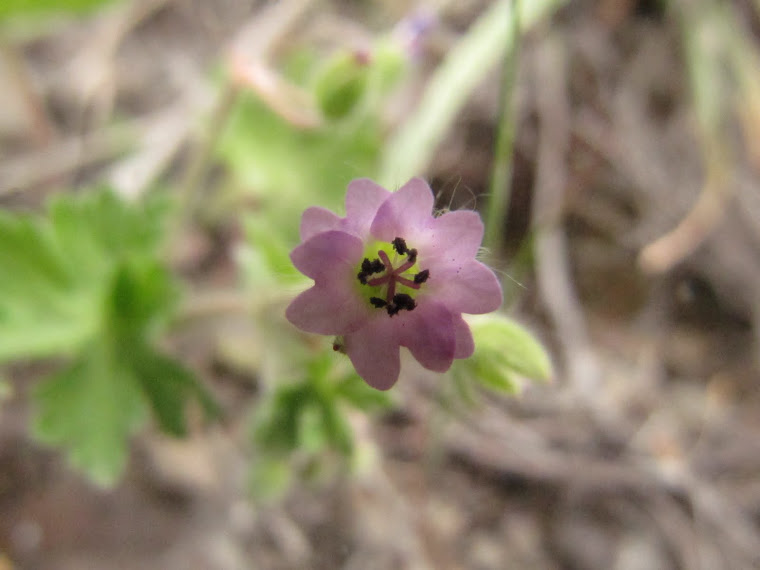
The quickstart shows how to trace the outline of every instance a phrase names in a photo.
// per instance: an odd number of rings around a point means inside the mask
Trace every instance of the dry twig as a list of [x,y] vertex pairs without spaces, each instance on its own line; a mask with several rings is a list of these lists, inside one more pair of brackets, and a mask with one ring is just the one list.
[[568,146],[569,120],[565,90],[566,80],[562,48],[557,39],[550,37],[539,50],[536,60],[538,93],[537,99],[541,125],[539,134],[538,167],[535,188],[533,225],[536,230],[536,272],[541,295],[555,327],[562,347],[568,376],[572,385],[592,400],[600,381],[599,368],[589,341],[583,316],[573,287],[568,260],[566,239],[561,226],[566,171],[565,154]]

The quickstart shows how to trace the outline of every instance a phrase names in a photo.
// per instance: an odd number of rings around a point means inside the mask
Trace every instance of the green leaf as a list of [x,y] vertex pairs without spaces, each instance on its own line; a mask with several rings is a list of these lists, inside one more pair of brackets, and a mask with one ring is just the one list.
[[244,220],[245,231],[248,242],[253,250],[251,254],[256,254],[255,260],[248,258],[248,269],[254,272],[253,260],[256,262],[255,273],[251,275],[251,282],[261,282],[262,273],[272,278],[272,280],[281,284],[292,284],[301,282],[304,278],[294,267],[289,256],[291,249],[283,238],[282,231],[274,227],[268,219],[263,216],[251,216]]
[[551,362],[545,349],[528,330],[510,318],[497,314],[492,314],[472,320],[471,326],[476,348],[476,354],[481,359],[487,358],[497,360],[507,369],[518,374],[534,380],[548,380],[552,373]]
[[104,296],[110,287],[113,273],[123,259],[154,256],[161,236],[164,208],[152,203],[142,205],[124,203],[106,189],[76,197],[68,194],[52,202],[45,218],[0,211],[0,362],[21,358],[43,357],[64,354],[73,354],[100,332]]
[[329,441],[322,407],[312,400],[306,405],[301,405],[298,415],[298,448],[312,454],[318,453],[328,445]]
[[113,3],[113,0],[3,0],[0,4],[0,20],[12,17],[48,16],[61,13],[78,14],[91,11],[101,6]]
[[370,77],[371,87],[377,95],[386,95],[403,79],[408,66],[409,59],[403,48],[396,39],[386,38],[377,42],[372,53],[372,65],[370,71]]
[[74,255],[77,262],[85,262],[89,266],[93,256],[98,261],[125,256],[152,254],[162,239],[165,215],[168,211],[168,204],[166,200],[153,197],[142,203],[128,203],[106,188],[79,196],[63,195],[52,201],[49,210],[56,239],[61,245],[67,256]]
[[307,129],[301,128],[286,121],[251,94],[245,94],[240,97],[217,147],[220,159],[228,166],[238,187],[255,195],[263,211],[267,211],[267,221],[278,237],[292,244],[297,242],[299,217],[306,206],[317,204],[333,209],[341,209],[348,181],[361,176],[375,176],[381,147],[381,129],[376,117],[363,117],[335,126]]
[[87,306],[87,295],[92,294],[90,283],[82,281],[82,287],[77,288],[77,277],[67,265],[63,253],[56,247],[55,238],[49,227],[42,226],[26,216],[14,216],[7,212],[0,212],[0,362],[15,357],[45,356],[55,352],[69,352],[91,336],[97,321],[97,312],[93,306]]
[[131,365],[137,381],[148,399],[163,431],[175,436],[186,436],[185,408],[189,400],[195,399],[199,401],[207,417],[217,417],[220,412],[216,403],[192,373],[175,360],[154,351],[149,346],[138,346],[131,349],[132,359]]
[[470,319],[470,326],[475,343],[475,353],[468,359],[456,361],[453,369],[458,391],[463,389],[466,379],[475,380],[487,388],[508,393],[515,393],[519,391],[518,378],[527,378],[545,382],[552,374],[551,363],[547,352],[531,333],[511,319],[499,314],[491,314]]
[[492,70],[505,50],[511,50],[517,40],[510,25],[510,13],[515,5],[520,5],[520,20],[524,29],[528,29],[563,4],[565,0],[527,0],[517,3],[500,0],[495,2],[483,13],[466,34],[449,52],[430,80],[416,109],[385,146],[386,150],[381,170],[380,183],[390,187],[402,183],[426,169],[436,150],[453,125],[470,95]]
[[361,60],[359,54],[353,52],[343,51],[332,56],[324,65],[317,75],[314,86],[314,91],[319,107],[326,118],[333,120],[344,118],[357,108],[366,92],[369,69],[369,62]]
[[356,373],[352,373],[340,381],[335,388],[335,393],[337,397],[360,410],[367,412],[385,409],[389,408],[393,403],[392,398],[389,392],[381,392],[370,387]]
[[0,349],[0,360],[62,355],[71,357],[71,365],[40,384],[35,394],[38,406],[34,433],[44,442],[64,447],[71,463],[102,485],[112,484],[122,472],[126,461],[129,435],[145,417],[146,403],[150,403],[162,429],[177,436],[186,433],[184,412],[188,401],[196,398],[209,416],[218,412],[212,399],[188,369],[152,348],[151,341],[169,316],[178,295],[170,274],[158,259],[166,203],[128,204],[104,189],[77,197],[66,195],[51,203],[46,218],[0,212]]
[[248,481],[250,491],[255,498],[266,500],[273,500],[282,496],[288,490],[292,477],[292,467],[287,459],[264,455],[254,459],[250,469]]
[[258,447],[269,453],[290,453],[297,448],[299,439],[299,415],[304,402],[302,385],[278,387],[267,403],[257,411],[258,415],[253,427],[253,438]]
[[106,325],[110,333],[116,337],[127,341],[145,336],[159,323],[164,320],[170,310],[174,306],[177,292],[174,288],[168,271],[160,264],[153,260],[145,260],[139,263],[124,263],[116,268],[111,287],[106,299],[105,313]]
[[322,402],[321,411],[323,428],[330,446],[345,456],[349,456],[353,453],[354,447],[354,436],[352,428],[346,419],[343,410],[339,408],[337,399]]
[[176,293],[167,270],[151,258],[123,264],[117,268],[110,291],[106,298],[104,330],[120,351],[124,368],[129,369],[151,404],[160,425],[165,432],[177,436],[186,435],[185,412],[186,403],[192,399],[198,399],[208,417],[215,417],[219,412],[214,401],[197,380],[193,374],[176,361],[155,351],[149,344],[151,334],[166,317],[176,298]]
[[96,482],[105,486],[113,484],[124,470],[128,449],[128,435],[145,419],[146,401],[150,403],[162,429],[177,437],[186,433],[185,408],[188,401],[194,397],[200,401],[208,415],[214,415],[217,410],[214,403],[193,375],[177,362],[155,351],[147,345],[112,342],[113,338],[103,337],[84,352],[74,364],[40,384],[35,393],[37,408],[34,433],[43,442],[64,447],[72,464],[86,473]]
[[127,457],[127,438],[144,417],[145,404],[129,369],[124,367],[110,345],[105,342],[98,342],[89,347],[73,364],[40,385],[34,394],[38,406],[33,428],[34,435],[45,443],[63,446],[67,449],[69,460],[76,467],[87,473],[92,480],[104,486],[112,485],[124,470]]
[[311,454],[316,454],[329,447],[345,455],[351,455],[354,445],[352,429],[344,417],[344,403],[360,403],[366,408],[379,407],[386,402],[384,398],[372,397],[371,390],[358,378],[348,378],[335,382],[332,377],[335,367],[335,353],[325,351],[315,355],[305,363],[307,375],[303,382],[278,387],[270,397],[260,413],[254,426],[254,440],[259,448],[268,453],[289,454],[298,451],[305,451]]

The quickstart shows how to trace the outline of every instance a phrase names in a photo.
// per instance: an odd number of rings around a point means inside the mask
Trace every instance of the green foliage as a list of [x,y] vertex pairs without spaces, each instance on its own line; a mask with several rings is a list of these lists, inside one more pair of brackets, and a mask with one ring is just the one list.
[[340,125],[305,129],[290,123],[270,109],[252,94],[241,95],[217,148],[220,158],[230,169],[238,186],[256,195],[259,200],[262,211],[267,211],[267,221],[290,238],[295,240],[298,219],[305,206],[315,203],[334,208],[341,205],[347,183],[358,176],[370,176],[376,172],[381,141],[378,125],[373,118],[361,118]]
[[318,74],[314,86],[314,90],[317,102],[324,116],[331,120],[344,118],[356,109],[366,92],[369,72],[369,62],[361,60],[361,56],[356,53],[346,51],[336,54],[328,60]]
[[113,484],[125,466],[128,436],[146,416],[147,404],[151,405],[162,429],[177,436],[185,433],[184,408],[188,399],[196,397],[210,414],[214,406],[192,374],[175,361],[152,348],[152,341],[173,310],[177,291],[166,268],[157,260],[167,208],[157,200],[143,205],[125,203],[105,189],[78,197],[62,196],[51,204],[44,219],[0,211],[0,357],[0,362],[23,358],[69,356],[70,363],[39,386],[35,393],[38,407],[34,433],[44,442],[65,447],[72,463],[100,484]]
[[552,374],[551,362],[544,348],[529,331],[509,318],[499,314],[491,314],[472,319],[470,325],[475,343],[475,353],[468,359],[455,361],[452,371],[455,385],[460,395],[470,402],[474,402],[471,383],[476,382],[487,389],[513,394],[518,392],[520,387],[519,379],[524,378],[540,381],[546,381]]
[[56,14],[80,14],[92,11],[102,6],[113,3],[115,0],[3,0],[0,4],[0,21],[9,18],[49,16]]
[[104,289],[115,267],[122,258],[150,256],[157,248],[161,230],[159,205],[154,203],[144,207],[127,207],[109,192],[99,192],[79,200],[61,197],[50,205],[48,220],[39,220],[27,215],[0,212],[0,337],[0,362],[15,358],[42,357],[73,353],[95,335],[99,328]]
[[252,92],[245,92],[240,95],[228,118],[215,150],[219,159],[227,166],[234,189],[256,197],[262,224],[266,224],[281,243],[292,244],[297,240],[297,224],[303,209],[316,203],[335,211],[341,210],[347,184],[356,177],[376,177],[383,146],[381,115],[383,99],[402,76],[405,61],[398,50],[379,42],[378,48],[365,59],[353,52],[342,51],[320,63],[309,50],[296,50],[282,66],[307,94],[306,100],[313,100],[315,114],[325,117],[324,124],[307,126],[284,118]]
[[260,500],[273,500],[279,498],[286,493],[293,479],[293,470],[290,462],[287,458],[264,455],[256,458],[251,466],[248,476],[248,486],[254,497]]
[[34,427],[34,435],[44,443],[65,447],[71,463],[88,474],[97,483],[105,486],[113,483],[124,469],[127,453],[126,439],[145,416],[145,406],[131,370],[127,369],[114,346],[105,341],[95,341],[89,349],[84,350],[74,363],[40,385],[35,394],[38,409]]
[[[432,76],[415,111],[386,144],[379,183],[390,186],[402,183],[425,170],[439,145],[452,127],[462,108],[473,91],[493,69],[499,59],[505,51],[513,49],[516,41],[510,15],[515,3],[503,0],[491,3],[490,8],[479,17],[466,34],[447,54],[445,59]],[[564,0],[527,0],[519,3],[521,25],[528,29],[563,4]]]
[[279,286],[296,284],[304,282],[304,276],[294,268],[289,256],[291,250],[279,234],[278,229],[272,226],[267,219],[259,216],[245,218],[244,222],[247,241],[251,246],[250,255],[243,260],[244,269],[252,287],[267,285],[274,288]]
[[353,372],[345,372],[333,351],[326,351],[313,356],[304,366],[308,376],[299,382],[277,385],[262,407],[258,409],[253,428],[253,440],[259,455],[253,467],[252,482],[266,483],[266,487],[253,489],[257,494],[266,496],[270,488],[276,493],[288,485],[282,481],[277,485],[272,479],[272,474],[282,472],[278,465],[287,464],[295,454],[305,455],[316,460],[328,450],[336,451],[342,456],[348,458],[354,453],[354,439],[351,427],[346,420],[346,411],[350,408],[369,411],[387,408],[391,402],[389,395],[372,389]]
[[404,52],[403,47],[399,45],[397,41],[387,39],[378,42],[372,54],[372,74],[370,78],[371,84],[371,89],[379,96],[387,95],[403,78],[407,67],[408,55]]
[[345,421],[343,412],[345,404],[367,411],[384,407],[390,403],[387,394],[370,389],[354,372],[335,380],[334,357],[333,352],[326,352],[314,358],[307,366],[309,376],[301,382],[276,387],[265,410],[260,415],[254,429],[254,439],[260,448],[277,453],[287,454],[301,449],[314,454],[327,446],[347,456],[353,451],[353,439],[350,428]]

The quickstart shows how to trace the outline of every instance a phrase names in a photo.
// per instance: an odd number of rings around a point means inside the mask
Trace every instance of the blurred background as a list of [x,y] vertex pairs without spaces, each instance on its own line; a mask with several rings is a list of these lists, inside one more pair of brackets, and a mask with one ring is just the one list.
[[[211,422],[190,405],[184,438],[170,437],[160,417],[131,432],[123,461],[102,477],[35,420],[36,408],[64,410],[63,396],[40,395],[35,386],[69,359],[70,352],[12,352],[0,309],[0,570],[474,569],[760,569],[760,180],[760,3],[755,0],[549,0],[404,2],[393,0],[148,0],[43,2],[4,0],[0,8],[0,206],[9,215],[44,216],[50,199],[106,186],[129,204],[159,194],[173,202],[160,255],[182,291],[181,306],[158,345],[193,371],[222,410]],[[533,384],[514,378],[498,386],[444,380],[409,363],[391,395],[352,392],[338,408],[309,382],[325,373],[350,378],[350,368],[327,340],[299,336],[281,317],[287,302],[303,284],[288,264],[302,210],[313,204],[340,210],[348,180],[368,176],[394,189],[416,174],[429,180],[441,209],[479,209],[487,223],[486,258],[503,278],[506,312],[534,332],[552,356],[553,380]],[[0,284],[19,278],[0,254]],[[297,415],[301,435],[283,439]],[[316,415],[298,415],[312,397]]]

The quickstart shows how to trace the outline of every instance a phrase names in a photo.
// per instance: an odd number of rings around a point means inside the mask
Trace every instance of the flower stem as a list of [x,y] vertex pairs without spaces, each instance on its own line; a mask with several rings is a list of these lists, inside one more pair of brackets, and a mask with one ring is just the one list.
[[501,78],[501,99],[496,143],[494,151],[493,166],[491,176],[489,198],[484,208],[485,224],[484,246],[490,251],[495,262],[503,246],[505,218],[509,207],[511,192],[512,160],[516,128],[515,109],[513,98],[519,62],[519,36],[521,28],[520,18],[521,4],[520,0],[513,0],[512,7],[508,14],[511,33],[506,37],[514,39],[506,48]]
[[182,219],[186,221],[193,217],[202,200],[202,185],[212,159],[214,148],[222,134],[237,101],[240,88],[229,80],[221,92],[212,111],[208,127],[201,140],[191,151],[191,156],[181,184],[180,198],[182,202]]

